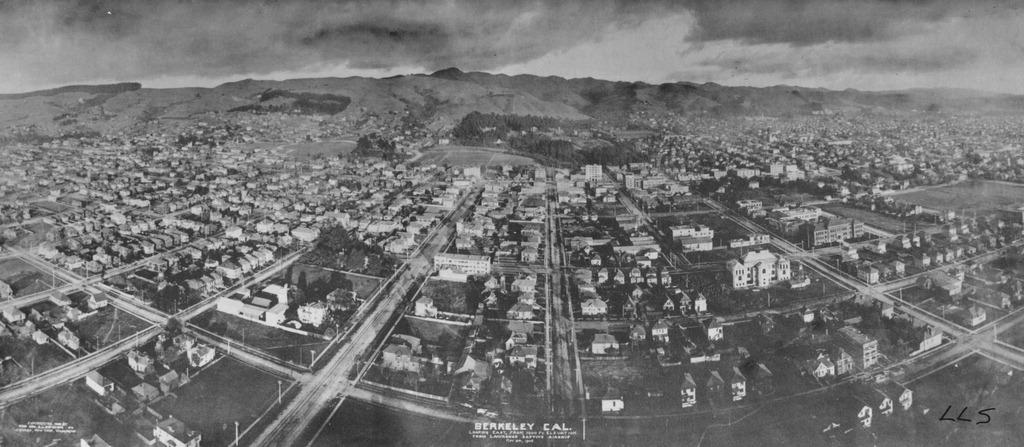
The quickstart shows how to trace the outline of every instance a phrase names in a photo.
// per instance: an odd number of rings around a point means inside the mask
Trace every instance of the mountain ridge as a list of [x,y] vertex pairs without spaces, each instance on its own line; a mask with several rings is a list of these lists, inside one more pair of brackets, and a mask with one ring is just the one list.
[[[426,74],[412,74],[383,78],[351,77],[309,78],[280,80],[243,79],[209,87],[147,88],[138,83],[68,86],[32,92],[0,95],[0,129],[29,126],[48,134],[85,128],[103,132],[124,130],[140,122],[155,120],[188,120],[207,113],[232,113],[278,111],[293,113],[336,113],[346,117],[372,113],[409,113],[433,128],[450,127],[469,112],[533,115],[575,120],[624,120],[638,113],[650,115],[667,114],[698,116],[796,116],[814,113],[912,113],[943,111],[953,113],[1024,113],[1024,96],[965,89],[915,89],[888,91],[835,90],[781,85],[764,87],[726,86],[710,82],[701,84],[684,81],[658,84],[525,74],[509,75],[467,71],[453,67]],[[277,92],[269,99],[265,98],[269,91]]]

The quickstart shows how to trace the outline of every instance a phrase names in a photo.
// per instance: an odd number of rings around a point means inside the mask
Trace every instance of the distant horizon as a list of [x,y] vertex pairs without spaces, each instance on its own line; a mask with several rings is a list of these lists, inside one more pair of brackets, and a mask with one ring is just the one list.
[[401,73],[382,76],[364,75],[306,76],[275,78],[267,77],[242,77],[226,79],[208,79],[204,81],[197,80],[198,84],[178,85],[178,81],[173,81],[163,85],[149,85],[148,81],[126,80],[61,84],[36,89],[17,91],[7,91],[0,87],[0,95],[21,95],[45,92],[62,88],[106,86],[124,84],[139,84],[141,89],[166,90],[195,88],[212,89],[223,85],[245,81],[268,82],[283,82],[301,80],[358,78],[380,80],[397,77],[429,76],[442,71],[456,69],[463,73],[481,73],[494,76],[531,76],[541,78],[560,78],[568,81],[580,79],[591,79],[599,81],[654,85],[683,84],[706,85],[710,84],[733,88],[756,88],[763,89],[783,87],[839,92],[851,90],[860,92],[879,93],[919,90],[946,91],[958,91],[992,95],[1024,96],[1024,93],[1018,93],[974,88],[941,86],[925,87],[911,87],[895,89],[869,89],[849,87],[825,87],[783,83],[766,85],[732,84],[727,82],[682,80],[659,82],[652,82],[641,80],[615,79],[593,76],[571,77],[529,73],[510,74],[483,70],[464,70],[458,67],[447,67],[439,70]]
[[654,83],[686,82],[758,87],[788,85],[835,90],[897,91],[915,88],[969,88],[990,92],[1023,94],[1024,18],[1019,0],[978,0],[970,3],[945,0],[646,0],[467,0],[370,2],[364,0],[214,1],[84,0],[77,2],[43,2],[16,0],[6,3],[0,22],[0,92],[26,92],[73,84],[104,84],[128,79],[158,88],[217,85],[234,79],[284,79],[360,76],[377,78],[457,67],[467,71]]

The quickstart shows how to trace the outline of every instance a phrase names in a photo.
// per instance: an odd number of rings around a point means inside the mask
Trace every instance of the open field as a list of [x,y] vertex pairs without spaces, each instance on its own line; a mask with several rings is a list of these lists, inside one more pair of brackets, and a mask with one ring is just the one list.
[[51,289],[51,285],[60,286],[65,283],[58,279],[54,280],[48,272],[44,272],[18,258],[7,258],[0,261],[0,280],[8,284],[13,290],[14,297],[20,297]]
[[361,299],[367,299],[383,280],[380,278],[327,269],[306,264],[296,263],[288,267],[284,276],[290,284],[296,284],[304,292],[306,301],[315,301],[324,299],[327,295],[336,289],[351,290],[355,292],[357,297]]
[[[131,427],[121,423],[93,401],[97,395],[85,386],[82,380],[58,386],[6,408],[0,414],[0,439],[5,440],[3,445],[20,446],[79,446],[79,439],[90,437],[94,434],[98,434],[111,445],[122,446],[133,445],[138,439],[133,435]],[[70,429],[68,433],[52,433],[43,434],[20,431],[16,430],[19,424],[27,424],[31,422],[65,424]]]
[[175,391],[174,395],[163,399],[153,406],[154,410],[165,416],[172,415],[181,420],[189,427],[202,433],[202,445],[211,447],[226,446],[234,440],[234,422],[239,422],[240,427],[246,427],[271,405],[276,405],[278,380],[284,382],[282,386],[286,387],[288,381],[228,357],[224,358],[194,376],[188,384]]
[[976,211],[980,214],[989,214],[1000,208],[1020,202],[1024,196],[1024,185],[1013,185],[1004,183],[985,181],[970,181],[921,191],[917,191],[895,195],[897,199],[922,205],[923,207],[935,210],[952,209],[958,212],[962,209]]
[[433,148],[423,152],[423,157],[416,161],[423,165],[431,164],[460,166],[499,165],[507,164],[514,165],[535,165],[535,161],[527,157],[509,154],[497,149],[491,148],[464,146],[443,146],[445,147]]
[[429,278],[419,295],[432,299],[438,311],[463,314],[473,314],[477,308],[477,304],[480,300],[483,287],[481,283],[473,281],[465,283],[460,283]]
[[11,336],[1,336],[0,341],[0,352],[4,358],[11,357],[10,361],[4,361],[0,370],[0,387],[28,377],[32,374],[37,374],[55,368],[74,359],[73,357],[50,341],[42,345],[38,344],[30,338],[19,339]]
[[152,325],[130,313],[109,305],[99,310],[96,314],[80,321],[69,325],[79,337],[83,347],[88,347],[91,351],[129,337]]
[[190,323],[205,330],[264,352],[281,360],[301,365],[308,365],[311,360],[311,349],[318,354],[328,345],[329,341],[317,337],[307,336],[286,331],[214,310],[210,310],[192,319]]
[[313,158],[317,156],[332,157],[349,154],[355,149],[356,145],[355,141],[345,140],[339,140],[337,141],[303,142],[283,146],[282,149],[286,149],[289,155],[299,158]]
[[906,221],[893,217],[873,212],[865,209],[843,204],[827,204],[819,207],[825,212],[845,218],[857,220],[884,231],[895,233],[900,233],[912,231],[915,227],[919,230],[934,225],[924,220],[918,219],[907,219]]

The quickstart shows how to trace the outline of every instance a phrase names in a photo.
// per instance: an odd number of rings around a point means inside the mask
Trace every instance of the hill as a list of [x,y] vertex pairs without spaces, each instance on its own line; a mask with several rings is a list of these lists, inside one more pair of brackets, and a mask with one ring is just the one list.
[[72,86],[27,93],[0,95],[0,129],[32,127],[41,134],[88,130],[101,132],[122,131],[140,123],[152,121],[186,123],[214,113],[235,113],[284,111],[301,114],[327,114],[358,117],[365,113],[407,113],[433,127],[451,126],[469,112],[532,115],[578,120],[597,119],[622,119],[634,112],[727,116],[761,115],[778,116],[807,114],[819,111],[897,113],[943,110],[953,113],[1024,113],[1024,96],[990,93],[959,89],[918,89],[888,92],[842,91],[785,86],[757,88],[683,82],[659,84],[520,75],[512,76],[462,71],[452,68],[432,73],[376,79],[357,77],[271,81],[246,79],[209,88],[149,89],[135,83],[92,86]]

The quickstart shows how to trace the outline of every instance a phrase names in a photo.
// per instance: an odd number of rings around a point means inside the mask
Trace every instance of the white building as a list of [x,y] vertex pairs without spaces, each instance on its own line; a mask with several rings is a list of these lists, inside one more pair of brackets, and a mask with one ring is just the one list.
[[451,268],[460,270],[469,274],[489,274],[491,271],[491,261],[489,256],[456,254],[446,254],[435,255],[434,260],[434,265],[436,269]]
[[600,182],[603,178],[603,165],[586,165],[584,168],[584,172],[586,181],[591,182]]
[[726,264],[732,275],[733,288],[738,289],[753,287],[767,287],[776,282],[789,280],[791,276],[790,262],[786,258],[773,254],[766,249],[748,253],[738,260],[731,260]]
[[298,308],[298,317],[301,322],[305,324],[309,324],[315,326],[321,326],[326,318],[327,312],[327,306],[322,302],[313,302],[315,303],[304,304]]

